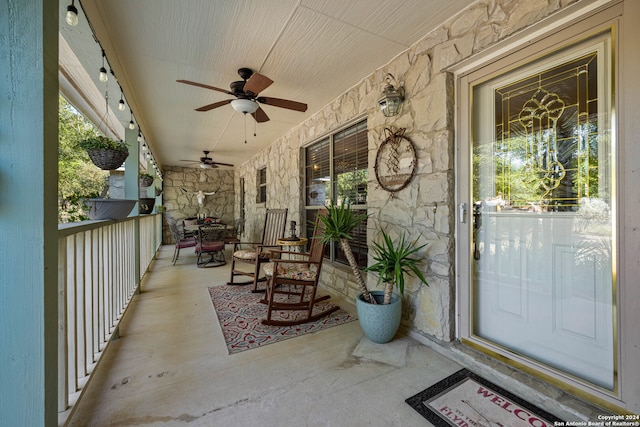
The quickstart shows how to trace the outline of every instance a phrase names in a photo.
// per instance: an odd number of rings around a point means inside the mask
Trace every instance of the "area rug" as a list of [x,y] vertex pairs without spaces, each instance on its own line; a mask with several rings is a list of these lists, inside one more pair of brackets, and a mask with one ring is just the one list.
[[[260,322],[266,317],[267,306],[258,301],[263,298],[263,293],[252,293],[249,286],[238,286],[222,285],[209,288],[211,299],[220,323],[227,346],[229,354],[235,353],[272,344],[284,340],[297,337],[353,321],[356,317],[340,309],[314,322],[310,322],[292,326],[278,326],[264,325]],[[280,311],[274,314],[282,318],[293,319],[297,318],[303,314],[296,311]],[[329,299],[316,304],[316,309],[322,311],[335,305]]]
[[561,423],[560,419],[465,369],[463,369],[406,400],[408,404],[428,420],[436,427],[446,427],[450,426],[461,427],[489,427],[498,426],[521,427],[552,427]]

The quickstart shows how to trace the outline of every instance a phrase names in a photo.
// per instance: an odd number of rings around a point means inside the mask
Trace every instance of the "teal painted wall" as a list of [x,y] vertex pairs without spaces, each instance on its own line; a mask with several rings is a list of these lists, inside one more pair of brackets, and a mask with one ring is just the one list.
[[58,38],[58,3],[52,0],[0,0],[0,426],[57,426],[57,182]]

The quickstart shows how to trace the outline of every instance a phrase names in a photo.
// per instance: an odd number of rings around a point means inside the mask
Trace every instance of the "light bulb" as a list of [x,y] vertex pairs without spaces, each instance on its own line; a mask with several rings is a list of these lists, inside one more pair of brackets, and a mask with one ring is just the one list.
[[141,133],[139,133],[137,138],[137,142],[141,142],[142,141],[142,137]]
[[99,80],[102,82],[107,82],[108,80],[108,76],[107,71],[104,66],[100,68]]
[[147,150],[147,148],[146,144],[147,143],[143,144],[142,148],[143,152],[146,152]]
[[78,22],[78,12],[72,1],[72,4],[67,7],[67,12],[65,18],[66,23],[71,26],[77,26]]
[[131,130],[135,129],[135,125],[132,119],[129,123],[129,129],[131,129]]
[[119,103],[118,108],[120,111],[124,111],[126,107],[125,108],[125,103],[123,99],[120,99]]

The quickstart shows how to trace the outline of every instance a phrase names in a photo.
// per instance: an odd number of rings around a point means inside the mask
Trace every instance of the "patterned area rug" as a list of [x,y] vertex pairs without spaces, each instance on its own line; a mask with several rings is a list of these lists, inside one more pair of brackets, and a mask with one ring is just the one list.
[[[278,326],[262,325],[261,320],[266,317],[267,305],[258,302],[263,297],[263,293],[252,293],[249,286],[236,286],[222,285],[209,288],[209,292],[223,332],[229,354],[236,353],[254,348],[261,347],[280,341],[296,337],[353,321],[356,317],[340,309],[317,321],[291,326]],[[277,311],[278,317],[285,319],[293,319],[300,317],[302,313],[295,311]],[[331,306],[335,306],[330,299],[316,304],[316,308],[321,311]]]

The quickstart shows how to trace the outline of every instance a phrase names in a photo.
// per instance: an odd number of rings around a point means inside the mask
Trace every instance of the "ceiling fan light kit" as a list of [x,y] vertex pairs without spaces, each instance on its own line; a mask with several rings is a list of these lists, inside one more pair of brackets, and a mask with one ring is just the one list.
[[236,99],[231,101],[231,105],[235,111],[240,112],[244,114],[252,114],[259,108],[259,104],[255,101],[250,99]]

